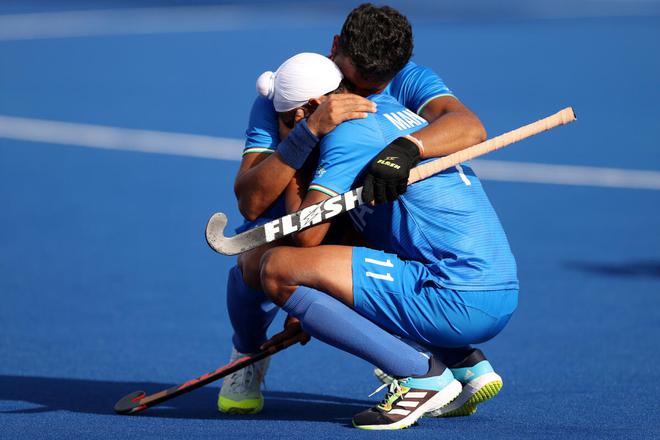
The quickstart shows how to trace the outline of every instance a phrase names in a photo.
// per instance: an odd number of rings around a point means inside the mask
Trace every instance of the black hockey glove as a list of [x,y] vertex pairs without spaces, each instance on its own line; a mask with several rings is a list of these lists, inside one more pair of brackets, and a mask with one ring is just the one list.
[[369,167],[365,177],[362,197],[366,204],[374,200],[376,205],[392,201],[406,192],[408,179],[411,170],[421,159],[419,146],[410,139],[399,137],[382,150],[374,159]]

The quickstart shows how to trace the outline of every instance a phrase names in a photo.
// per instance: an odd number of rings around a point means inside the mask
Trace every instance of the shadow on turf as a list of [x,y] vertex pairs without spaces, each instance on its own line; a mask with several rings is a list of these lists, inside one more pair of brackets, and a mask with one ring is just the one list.
[[[113,407],[117,400],[132,391],[143,390],[150,394],[173,386],[173,384],[134,382],[116,382],[76,379],[14,376],[0,375],[0,401],[16,401],[16,409],[5,409],[0,412],[20,414],[48,412],[61,410],[81,413],[114,415]],[[253,420],[266,419],[310,421],[349,421],[353,414],[371,406],[373,402],[342,397],[304,393],[265,390],[266,404],[262,413],[255,415],[224,415],[217,412],[216,403],[218,388],[211,385],[191,392],[147,410],[139,415],[130,417],[154,417],[184,419],[220,419],[225,418],[234,420],[247,419]]]
[[564,266],[570,269],[583,271],[606,276],[617,277],[632,277],[641,278],[645,277],[652,278],[660,278],[660,261],[654,260],[640,260],[636,261],[632,261],[616,263],[577,262],[576,261],[566,262]]

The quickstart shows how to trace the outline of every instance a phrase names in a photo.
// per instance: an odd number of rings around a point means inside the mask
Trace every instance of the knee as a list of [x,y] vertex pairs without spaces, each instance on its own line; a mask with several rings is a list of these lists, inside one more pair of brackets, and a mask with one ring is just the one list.
[[261,285],[268,298],[280,307],[288,300],[295,287],[290,285],[288,271],[290,266],[287,263],[287,250],[283,248],[273,248],[264,253],[261,258],[260,273]]
[[254,290],[261,290],[260,273],[260,260],[263,254],[262,251],[254,250],[240,255],[238,258],[238,265],[241,271],[244,283]]

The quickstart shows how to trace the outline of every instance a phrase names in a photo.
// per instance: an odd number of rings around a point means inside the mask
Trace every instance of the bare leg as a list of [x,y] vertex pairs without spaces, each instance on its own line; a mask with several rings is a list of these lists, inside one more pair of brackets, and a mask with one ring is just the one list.
[[301,285],[313,288],[332,296],[352,308],[353,304],[352,260],[352,247],[328,245],[308,248],[284,247],[273,248],[265,252],[261,260],[261,283],[264,291],[271,300],[280,306],[284,305],[296,288]]
[[251,288],[257,290],[261,290],[260,269],[260,261],[265,252],[275,247],[277,245],[271,243],[256,248],[252,250],[239,255],[238,260],[238,265],[241,270],[244,282]]
[[262,286],[267,296],[292,316],[300,320],[303,329],[312,336],[328,344],[350,353],[381,367],[395,376],[402,377],[425,374],[429,369],[429,361],[427,357],[358,313],[353,308],[352,257],[353,247],[327,245],[309,248],[279,247],[267,251],[262,258],[261,271]]
[[248,353],[256,351],[266,339],[267,330],[278,310],[270,301],[262,290],[259,275],[259,263],[262,256],[267,250],[275,246],[275,244],[270,244],[253,250],[240,256],[238,260],[238,267],[232,268],[229,274],[227,286],[227,309],[234,332],[232,339],[233,345],[239,352]]

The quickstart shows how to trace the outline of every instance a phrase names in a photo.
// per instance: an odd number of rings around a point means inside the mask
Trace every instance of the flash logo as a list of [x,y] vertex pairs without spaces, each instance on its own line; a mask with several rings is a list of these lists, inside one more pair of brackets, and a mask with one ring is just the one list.
[[297,212],[272,221],[267,223],[262,226],[267,243],[282,237],[322,222],[343,212],[351,210],[363,204],[361,195],[362,189],[361,187],[333,197],[326,200],[319,205],[312,205]]
[[400,169],[401,167],[401,166],[389,161],[388,159],[393,159],[391,158],[386,158],[385,160],[381,159],[378,160],[377,163],[383,165],[394,168],[395,169]]

